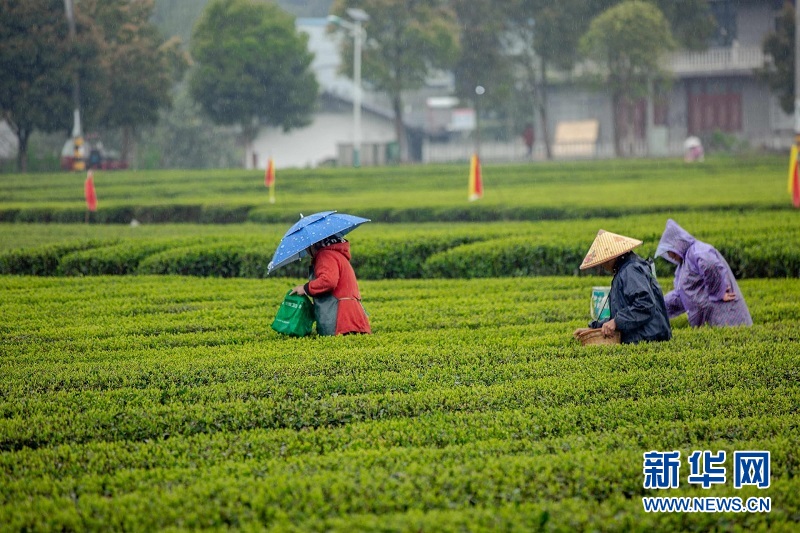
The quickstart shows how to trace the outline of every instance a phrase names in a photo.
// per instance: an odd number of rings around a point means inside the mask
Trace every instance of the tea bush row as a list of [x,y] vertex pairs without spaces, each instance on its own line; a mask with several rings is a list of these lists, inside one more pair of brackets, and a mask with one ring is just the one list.
[[[657,214],[634,217],[561,222],[431,225],[396,225],[366,224],[351,236],[354,266],[361,279],[444,277],[460,278],[579,274],[578,267],[598,228],[636,236],[646,242],[637,252],[652,257],[666,218]],[[213,227],[205,232],[194,227],[182,229],[177,225],[172,239],[159,232],[143,230],[141,238],[133,235],[139,228],[120,228],[120,232],[98,231],[97,236],[120,237],[108,243],[75,241],[69,244],[35,246],[0,253],[0,273],[50,275],[151,274],[173,274],[226,277],[265,277],[273,252],[286,228],[282,226],[262,227],[247,225],[240,232]],[[680,221],[701,239],[716,245],[728,261],[737,277],[800,277],[800,253],[794,243],[800,241],[800,228],[791,215],[777,211],[740,214],[682,216]],[[295,263],[274,272],[277,276],[305,277],[308,261]],[[657,260],[660,275],[671,275],[674,270],[670,262]],[[48,226],[32,225],[27,234],[50,231]],[[24,237],[9,236],[9,245],[18,244]]]
[[[339,451],[386,450],[403,447],[437,449],[490,443],[504,449],[544,454],[588,447],[627,449],[645,448],[671,438],[678,439],[683,446],[695,442],[749,441],[797,434],[790,414],[781,414],[777,408],[767,417],[726,416],[712,413],[719,398],[704,397],[699,411],[694,414],[688,401],[665,398],[647,401],[640,412],[637,402],[615,400],[604,406],[566,406],[549,409],[539,407],[487,412],[434,412],[414,418],[390,418],[351,423],[345,426],[319,428],[309,431],[255,429],[235,432],[222,431],[139,441],[95,441],[5,452],[0,467],[11,477],[22,480],[107,475],[119,470],[158,468],[190,468],[200,462],[209,466],[224,464],[232,459],[263,461],[279,458],[319,457]],[[793,472],[799,465],[785,461],[775,466],[778,471]],[[726,403],[729,409],[743,407],[747,400],[741,395],[737,403]],[[659,419],[670,415],[681,418],[683,425],[677,426],[673,421]],[[767,400],[760,397],[754,406],[764,410]],[[10,490],[5,490],[4,497],[11,499]]]
[[[785,190],[786,157],[773,156],[747,159],[709,159],[702,165],[688,166],[677,160],[563,162],[486,166],[484,173],[485,197],[479,202],[467,203],[468,165],[431,165],[389,168],[287,170],[278,173],[278,202],[269,204],[261,170],[114,172],[95,172],[99,209],[91,215],[93,223],[128,223],[134,218],[143,223],[185,222],[199,223],[294,222],[300,214],[332,209],[356,213],[381,222],[544,220],[703,210],[715,211],[791,209]],[[77,223],[84,221],[83,174],[64,173],[36,175],[3,175],[0,179],[0,222],[48,222]]]
[[[99,395],[86,394],[82,402],[73,402],[50,414],[38,413],[39,401],[22,410],[12,405],[4,405],[3,410],[14,416],[0,422],[0,450],[7,451],[101,440],[112,441],[162,439],[177,435],[190,435],[219,432],[237,432],[258,429],[284,429],[301,430],[339,426],[364,421],[421,416],[431,412],[433,405],[439,413],[500,411],[545,406],[552,410],[564,405],[583,406],[581,417],[587,427],[613,428],[617,421],[608,422],[593,413],[595,404],[618,399],[638,399],[656,389],[665,403],[683,411],[690,410],[710,416],[724,409],[741,415],[748,412],[775,415],[791,415],[800,397],[798,391],[774,384],[783,377],[792,375],[787,362],[778,360],[779,367],[760,380],[754,379],[743,369],[735,377],[750,379],[745,392],[737,389],[732,377],[716,375],[697,381],[696,388],[681,390],[660,389],[656,382],[673,375],[667,372],[655,375],[634,387],[629,383],[647,372],[633,372],[627,377],[599,374],[592,377],[599,382],[590,386],[577,382],[588,378],[584,373],[568,379],[563,378],[517,379],[512,383],[499,382],[488,386],[477,383],[448,386],[439,384],[428,389],[379,393],[333,393],[321,397],[259,398],[258,392],[246,400],[221,401],[210,395],[193,395],[195,403],[179,398],[152,398],[154,391],[126,392],[119,398],[103,398],[98,402],[93,400]],[[700,386],[725,390],[725,398],[707,394]],[[46,404],[60,397],[56,394],[41,401],[44,411],[51,410]],[[557,434],[565,429],[552,425],[547,428]],[[636,408],[642,416],[643,403]]]
[[[507,276],[576,275],[587,249],[586,245],[561,243],[550,245],[531,243],[528,238],[515,237],[479,242],[446,250],[426,258],[422,271],[424,276],[433,278],[446,277],[462,278]],[[728,236],[718,248],[722,256],[726,259],[737,278],[784,277],[800,277],[800,254],[788,242],[800,238],[800,232],[792,232],[780,236],[788,239],[782,243],[783,238],[756,244],[750,242],[751,236]],[[660,275],[673,275],[674,267],[670,262],[658,260],[657,264]],[[651,243],[635,250],[646,257],[653,257],[657,245]]]
[[[605,451],[602,461],[596,461],[596,450],[584,444],[567,452],[529,454],[527,449],[490,442],[436,449],[398,447],[394,449],[355,450],[316,456],[230,461],[202,468],[162,468],[155,466],[145,469],[123,470],[97,476],[63,477],[58,481],[42,480],[28,498],[19,501],[39,503],[50,496],[57,503],[75,495],[74,516],[98,527],[117,529],[121,523],[133,529],[173,526],[189,519],[191,527],[254,524],[274,525],[283,519],[295,522],[368,514],[379,516],[411,510],[425,511],[464,508],[489,508],[513,503],[558,502],[576,499],[600,503],[621,494],[640,505],[642,452],[625,447]],[[776,470],[770,492],[777,508],[792,503],[792,481]],[[790,443],[787,439],[767,438],[758,443],[783,451]],[[729,487],[714,491],[715,495],[740,495]],[[791,453],[775,453],[775,463],[784,463]],[[723,515],[718,520],[739,522],[734,517]],[[763,516],[759,521],[762,525],[769,520]],[[740,440],[741,445],[754,443]]]
[[[167,239],[159,241],[115,243],[96,241],[82,241],[0,253],[0,273],[47,276],[149,274],[173,274],[197,276],[265,278],[274,246],[267,244],[251,244],[248,239],[234,239],[223,242],[206,239],[193,242],[182,239]],[[588,247],[580,242],[544,244],[532,242],[528,237],[483,240],[471,234],[452,238],[427,238],[355,243],[352,263],[360,279],[513,277],[524,276],[576,275]],[[800,251],[789,244],[798,238],[793,234],[783,234],[777,242],[753,245],[731,239],[719,248],[738,278],[779,277],[800,277]],[[304,277],[309,266],[306,261],[287,265],[273,274],[282,277]],[[658,261],[659,275],[671,275],[675,267],[664,261]],[[645,256],[651,256],[656,246],[649,245],[637,250]]]
[[[634,236],[644,241],[645,245],[657,243],[668,217],[672,217],[697,237],[720,247],[729,236],[737,236],[741,239],[749,235],[751,243],[768,242],[783,238],[779,234],[795,229],[795,212],[777,211],[735,212],[682,212],[675,214],[632,215],[627,217],[561,221],[513,221],[478,223],[438,223],[386,224],[374,222],[362,225],[349,238],[355,243],[393,243],[405,239],[413,241],[429,238],[471,236],[470,242],[492,238],[529,237],[532,242],[548,242],[576,239],[590,244],[598,228]],[[239,241],[245,238],[271,246],[277,243],[289,228],[289,224],[243,224],[223,225],[201,224],[145,224],[137,226],[122,225],[74,224],[0,224],[0,252],[82,240],[141,240],[157,238],[189,238]]]
[[[357,212],[364,217],[377,222],[393,223],[448,222],[454,223],[475,222],[549,220],[565,220],[663,213],[687,212],[748,211],[756,210],[779,211],[790,211],[791,206],[781,199],[765,205],[740,203],[720,204],[702,204],[688,208],[679,204],[633,205],[629,206],[571,206],[555,207],[544,205],[517,207],[502,205],[477,204],[473,206],[443,207],[410,207],[406,208],[359,206],[336,203],[337,209],[343,212]],[[239,224],[248,222],[260,224],[291,224],[297,220],[298,213],[325,210],[324,204],[306,209],[280,209],[255,205],[219,205],[179,204],[175,203],[151,206],[110,206],[89,215],[89,222],[99,224],[128,224],[132,221],[148,224],[175,223],[210,224]],[[87,217],[85,207],[66,208],[53,206],[30,208],[0,208],[0,223],[52,223],[73,224],[84,223]]]

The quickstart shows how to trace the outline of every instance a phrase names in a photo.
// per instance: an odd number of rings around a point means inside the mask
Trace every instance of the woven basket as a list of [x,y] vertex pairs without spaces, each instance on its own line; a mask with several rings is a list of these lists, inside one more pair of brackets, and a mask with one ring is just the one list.
[[599,328],[589,330],[579,335],[578,338],[582,345],[606,345],[621,344],[621,336],[619,332],[615,332],[609,337],[604,336],[601,329]]

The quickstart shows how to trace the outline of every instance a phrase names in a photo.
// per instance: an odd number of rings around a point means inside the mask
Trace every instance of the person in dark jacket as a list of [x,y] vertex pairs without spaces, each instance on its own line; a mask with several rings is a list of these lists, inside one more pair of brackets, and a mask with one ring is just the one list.
[[[671,338],[671,328],[663,295],[648,263],[631,250],[642,244],[642,241],[600,230],[581,266],[582,270],[598,266],[613,274],[609,298],[610,318],[602,321],[594,321],[589,324],[589,328],[601,328],[604,335],[611,336],[616,331],[620,331],[622,343],[627,344],[645,341],[665,341]],[[573,333],[577,338],[587,328],[580,328]]]

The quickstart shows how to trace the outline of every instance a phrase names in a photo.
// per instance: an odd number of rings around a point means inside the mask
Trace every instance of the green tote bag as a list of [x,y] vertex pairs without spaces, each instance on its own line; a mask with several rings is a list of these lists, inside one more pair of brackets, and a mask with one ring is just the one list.
[[307,295],[291,294],[291,289],[286,295],[271,326],[273,330],[285,335],[301,337],[307,335],[312,331],[314,320],[314,313],[313,304]]

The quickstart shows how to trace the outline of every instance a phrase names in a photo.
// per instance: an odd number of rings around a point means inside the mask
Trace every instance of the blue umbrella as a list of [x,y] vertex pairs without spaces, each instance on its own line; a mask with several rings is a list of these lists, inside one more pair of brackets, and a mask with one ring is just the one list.
[[288,230],[282,239],[273,257],[268,266],[268,274],[274,270],[287,264],[300,259],[306,255],[306,249],[312,245],[332,235],[343,235],[351,231],[360,225],[371,220],[334,211],[326,211],[303,217]]

